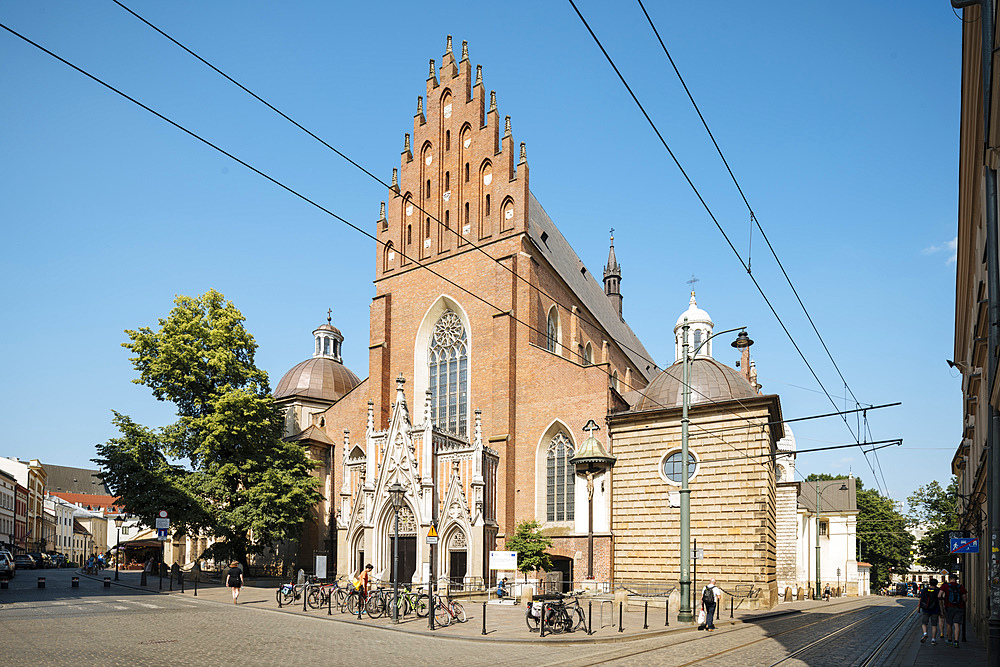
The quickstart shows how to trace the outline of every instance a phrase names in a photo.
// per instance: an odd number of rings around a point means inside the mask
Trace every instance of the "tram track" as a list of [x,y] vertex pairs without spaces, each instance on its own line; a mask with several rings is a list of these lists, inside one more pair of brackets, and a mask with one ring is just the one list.
[[[770,632],[765,637],[759,637],[676,665],[673,667],[691,667],[758,644],[823,624],[827,625],[848,619],[854,615],[861,614],[860,618],[850,621],[774,663],[770,667],[776,667],[832,639],[862,623],[870,621],[886,613],[890,613],[898,609],[881,603],[873,606],[858,607],[840,612],[835,612],[808,623],[796,625],[789,629]],[[704,635],[697,636],[663,645],[655,646],[613,655],[595,656],[593,660],[585,662],[573,661],[569,663],[575,667],[591,667],[602,664],[611,664],[658,652],[667,651],[692,643],[705,641]],[[873,659],[880,653],[891,638],[915,611],[911,610],[898,621],[866,659],[863,665],[868,667]],[[726,631],[718,636],[720,637],[761,628],[756,624],[746,624]]]

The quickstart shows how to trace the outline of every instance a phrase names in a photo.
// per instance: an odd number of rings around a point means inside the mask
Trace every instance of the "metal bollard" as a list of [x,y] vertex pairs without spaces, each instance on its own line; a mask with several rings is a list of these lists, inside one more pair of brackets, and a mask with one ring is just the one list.
[[40,590],[45,588],[45,577],[38,577],[37,580],[37,586]]
[[160,572],[159,579],[159,583],[158,590],[162,590],[162,578],[163,580],[162,569]]
[[303,612],[307,611],[307,607],[306,607],[309,588],[308,583],[303,589],[302,594],[303,592]]
[[721,617],[721,605],[716,604],[716,618],[718,621]]
[[110,576],[106,576],[105,578],[104,576],[104,588],[111,588],[111,578]]
[[178,575],[178,579],[180,587],[180,592],[183,594],[185,591],[184,581],[184,577],[183,572],[179,572]]
[[618,632],[623,632],[623,602],[619,602],[619,625]]
[[169,591],[172,592],[173,590],[173,576],[170,576],[169,579]]
[[75,576],[71,577],[71,588],[79,588],[79,578],[78,576]]
[[669,596],[665,598],[665,627],[669,627]]
[[647,621],[648,615],[648,600],[647,600],[645,601],[644,602],[644,622],[643,629],[648,629],[648,625]]
[[9,580],[6,578],[0,578],[0,590],[9,588]]
[[588,636],[593,634],[592,627],[592,600],[588,604],[588,630],[587,632]]
[[[278,603],[279,609],[283,607],[282,602],[282,588],[283,587],[279,586],[278,593],[276,594],[276,598]],[[196,588],[197,586],[197,578],[196,580]]]
[[328,601],[328,616],[332,614],[332,599],[337,588],[333,588],[329,590]]
[[730,618],[733,618],[734,612],[734,599],[731,595],[730,597],[731,609],[731,613]]
[[487,603],[485,600],[483,603],[483,620],[482,635],[487,635],[486,625],[487,623],[486,617],[487,611]]
[[[366,599],[359,594],[358,599],[358,620],[360,621],[362,618],[362,612],[365,605]],[[431,610],[432,622],[433,620],[433,606]],[[432,627],[433,630],[433,624]]]
[[195,579],[194,596],[197,596],[197,590],[199,578],[196,574]]
[[540,638],[544,637],[545,629],[545,618],[547,610],[547,603],[543,602],[541,606],[540,627]]
[[144,570],[141,574],[140,582],[140,586],[147,586],[147,577],[148,573]]

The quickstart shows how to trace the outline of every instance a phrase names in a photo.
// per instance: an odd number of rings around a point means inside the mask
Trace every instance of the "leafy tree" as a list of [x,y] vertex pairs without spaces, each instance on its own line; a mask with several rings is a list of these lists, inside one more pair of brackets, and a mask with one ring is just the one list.
[[167,509],[175,532],[206,530],[218,539],[211,555],[217,558],[234,558],[244,562],[248,553],[259,553],[278,541],[297,537],[313,506],[321,499],[317,480],[309,474],[314,466],[300,444],[283,442],[283,416],[271,396],[266,373],[254,365],[255,341],[243,325],[244,317],[222,294],[212,289],[198,298],[178,296],[168,318],[159,320],[159,329],[126,330],[130,340],[122,345],[135,354],[130,360],[140,376],[132,381],[149,387],[157,399],[176,404],[179,421],[167,427],[152,431],[115,412],[115,423],[123,435],[97,447],[101,458],[94,459],[112,491],[120,497],[127,512],[140,517],[150,525],[158,509]]
[[513,535],[506,539],[506,549],[510,551],[516,551],[518,555],[518,570],[526,574],[533,571],[540,570],[547,571],[552,569],[551,558],[544,552],[553,545],[551,538],[542,534],[540,523],[534,519],[520,522],[516,527]]
[[[858,560],[871,563],[871,589],[875,591],[889,584],[893,572],[905,572],[910,567],[913,536],[906,530],[908,523],[906,516],[897,511],[892,501],[882,495],[875,489],[864,489],[861,479],[855,476],[857,507]],[[810,474],[805,481],[827,481],[841,478],[826,474]]]
[[926,567],[938,570],[951,568],[954,562],[954,556],[950,554],[948,532],[960,529],[959,520],[955,510],[955,500],[957,496],[957,478],[953,476],[947,488],[943,488],[937,480],[920,487],[906,499],[911,509],[909,517],[914,525],[926,529],[926,533],[917,541],[916,548],[918,561]]

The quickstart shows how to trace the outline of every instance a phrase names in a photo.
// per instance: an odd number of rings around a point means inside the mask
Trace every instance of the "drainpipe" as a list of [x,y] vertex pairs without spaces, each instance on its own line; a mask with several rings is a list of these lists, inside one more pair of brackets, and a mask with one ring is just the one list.
[[[1000,342],[1000,270],[998,265],[997,204],[997,172],[990,167],[988,157],[991,122],[994,27],[994,0],[950,0],[953,8],[963,8],[980,5],[981,45],[981,61],[983,96],[983,120],[984,132],[983,159],[985,184],[986,243],[988,318],[987,400],[993,395]],[[990,404],[986,448],[988,452],[987,480],[990,545],[988,570],[989,598],[989,615],[987,631],[987,664],[1000,664],[1000,459],[997,442],[1000,437],[1000,413]]]

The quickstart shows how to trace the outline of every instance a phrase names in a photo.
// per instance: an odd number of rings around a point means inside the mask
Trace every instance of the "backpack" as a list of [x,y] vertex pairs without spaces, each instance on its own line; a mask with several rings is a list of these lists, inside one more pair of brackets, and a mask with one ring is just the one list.
[[715,603],[715,595],[714,591],[712,587],[706,586],[703,591],[702,600],[703,605],[711,605]]
[[935,587],[930,587],[925,588],[921,595],[919,605],[919,609],[930,612],[937,610],[938,606],[937,601],[938,589]]
[[951,606],[961,606],[961,592],[960,587],[956,584],[950,584],[948,588],[947,603]]

